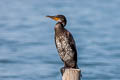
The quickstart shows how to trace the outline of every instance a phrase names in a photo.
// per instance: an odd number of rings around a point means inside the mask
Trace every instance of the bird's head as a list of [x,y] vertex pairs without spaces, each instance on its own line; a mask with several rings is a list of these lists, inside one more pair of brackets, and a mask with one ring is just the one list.
[[45,16],[48,17],[54,20],[63,24],[63,26],[65,26],[67,21],[64,15],[58,15],[54,16]]

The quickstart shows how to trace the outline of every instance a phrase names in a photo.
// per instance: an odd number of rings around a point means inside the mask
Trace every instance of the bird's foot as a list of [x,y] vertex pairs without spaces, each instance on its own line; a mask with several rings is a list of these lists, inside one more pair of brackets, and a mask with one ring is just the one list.
[[62,75],[63,75],[65,71],[65,67],[62,67],[60,70]]
[[67,69],[71,69],[68,67],[63,67],[60,69],[62,76],[64,73],[66,68]]

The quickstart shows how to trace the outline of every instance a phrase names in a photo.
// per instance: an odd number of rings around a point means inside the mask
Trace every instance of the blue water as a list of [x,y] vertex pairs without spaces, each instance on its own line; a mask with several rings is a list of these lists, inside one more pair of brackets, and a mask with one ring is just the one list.
[[59,70],[63,65],[63,64],[58,55],[54,42],[54,26],[56,22],[52,20],[45,17],[46,15],[50,15],[63,14],[67,17],[68,22],[66,27],[73,35],[75,39],[77,47],[78,53],[78,64],[81,70],[82,70],[83,80],[120,80],[120,0],[0,0],[0,80],[61,80],[61,74]]

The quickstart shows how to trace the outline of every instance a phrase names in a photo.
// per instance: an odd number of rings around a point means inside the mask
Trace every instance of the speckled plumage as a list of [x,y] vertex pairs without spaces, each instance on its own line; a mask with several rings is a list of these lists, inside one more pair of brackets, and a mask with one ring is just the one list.
[[64,63],[65,66],[64,67],[76,68],[77,66],[77,53],[76,49],[75,42],[71,33],[65,29],[63,25],[59,22],[58,22],[55,27],[55,41],[56,47],[58,51],[59,55],[61,59]]

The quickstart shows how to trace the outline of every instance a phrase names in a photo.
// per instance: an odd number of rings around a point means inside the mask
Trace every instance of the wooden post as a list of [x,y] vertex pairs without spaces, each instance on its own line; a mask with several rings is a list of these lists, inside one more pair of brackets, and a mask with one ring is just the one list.
[[62,80],[81,80],[81,70],[79,69],[75,69],[69,68],[71,69],[65,69],[65,72],[63,73]]

